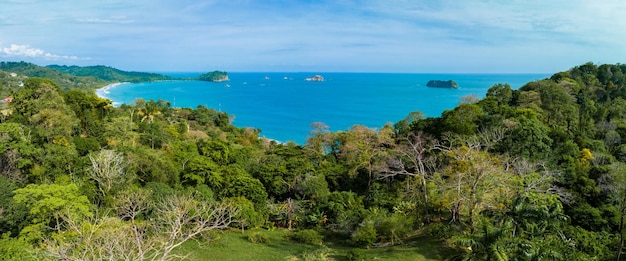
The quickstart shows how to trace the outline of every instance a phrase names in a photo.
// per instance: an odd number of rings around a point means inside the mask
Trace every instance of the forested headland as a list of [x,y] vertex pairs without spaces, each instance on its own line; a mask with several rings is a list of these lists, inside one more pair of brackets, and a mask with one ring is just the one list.
[[[118,82],[145,82],[163,80],[172,80],[173,78],[161,74],[138,72],[129,72],[105,66],[87,66],[83,67],[75,66],[68,66],[50,65],[45,67],[25,62],[0,62],[0,84],[6,89],[14,89],[23,85],[23,81],[29,77],[45,78],[51,80],[64,90],[77,88],[87,90],[93,90],[109,83]],[[4,93],[0,89],[0,96]]]
[[515,90],[505,83],[492,86],[483,99],[464,98],[456,108],[443,112],[440,117],[426,118],[419,112],[407,112],[406,119],[374,129],[357,125],[345,131],[331,133],[323,123],[312,123],[307,144],[279,143],[258,137],[262,130],[232,126],[228,113],[201,106],[194,108],[173,108],[167,100],[139,100],[117,107],[94,94],[93,89],[111,82],[133,80],[84,73],[78,68],[2,62],[0,66],[0,98],[11,96],[12,102],[0,104],[0,256],[10,260],[173,260],[188,255],[193,260],[194,252],[217,253],[235,238],[242,249],[227,254],[233,256],[252,250],[260,260],[364,260],[377,258],[423,260],[621,260],[624,246],[624,223],[626,204],[626,65],[584,64],[525,85]]
[[201,81],[220,82],[227,81],[229,80],[228,73],[223,71],[211,71],[213,72],[208,72],[199,76],[198,77],[197,79]]

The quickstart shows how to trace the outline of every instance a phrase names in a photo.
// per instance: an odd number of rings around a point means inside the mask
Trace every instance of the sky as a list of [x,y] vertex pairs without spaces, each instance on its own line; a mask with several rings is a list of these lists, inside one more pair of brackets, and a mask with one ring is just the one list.
[[200,72],[218,70],[249,72],[365,72],[438,73],[549,73],[561,71],[589,62],[600,64],[626,63],[626,0],[363,0],[106,0],[88,1],[66,0],[0,0],[0,61],[26,61],[41,65],[55,64],[70,65],[104,65],[132,71],[167,72]]

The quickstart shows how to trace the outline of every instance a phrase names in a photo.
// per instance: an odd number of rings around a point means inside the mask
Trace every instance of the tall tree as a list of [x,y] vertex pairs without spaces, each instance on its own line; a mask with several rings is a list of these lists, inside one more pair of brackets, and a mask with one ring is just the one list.
[[131,181],[132,177],[130,174],[126,173],[125,169],[127,164],[123,156],[115,151],[113,150],[102,150],[99,152],[90,154],[89,157],[91,163],[90,174],[91,179],[95,181],[103,200],[107,198],[114,189],[119,189],[123,185]]
[[378,131],[359,125],[354,125],[350,131],[345,133],[345,140],[340,151],[342,152],[341,156],[351,167],[351,173],[354,175],[363,169],[367,172],[368,179],[367,186],[367,191],[370,188],[374,177],[374,173],[381,160],[386,148],[390,146],[393,143],[392,136],[393,131],[390,126],[386,126]]
[[443,198],[451,203],[452,221],[461,222],[461,214],[466,214],[470,231],[474,233],[474,226],[477,214],[485,210],[504,206],[502,205],[514,192],[511,182],[516,182],[511,173],[505,170],[501,159],[481,149],[490,147],[491,142],[482,140],[490,135],[472,136],[465,140],[463,146],[447,148],[441,147],[449,157],[450,163],[436,176]]
[[40,153],[41,148],[38,148],[31,142],[30,129],[23,125],[16,123],[7,123],[0,123],[0,175],[17,182],[23,182],[27,181],[28,177],[27,175],[35,162],[34,161],[34,157]]
[[48,227],[58,227],[61,222],[63,214],[69,213],[77,217],[84,217],[91,216],[91,210],[92,206],[87,197],[81,194],[77,185],[72,183],[67,185],[51,184],[30,184],[23,188],[18,189],[14,191],[14,199],[16,203],[23,204],[28,208],[32,223],[21,231],[21,235],[30,240],[36,242],[44,237],[49,232]]
[[[429,153],[433,151],[436,143],[432,138],[426,136],[421,132],[416,134],[411,132],[405,137],[398,138],[399,143],[388,156],[386,163],[382,170],[381,178],[392,178],[398,175],[412,177],[416,177],[420,185],[422,209],[426,223],[430,221],[429,208],[429,193],[427,182],[430,177],[428,170],[430,164]],[[410,179],[407,179],[407,186],[408,188]]]
[[45,142],[66,146],[69,144],[69,138],[76,130],[79,122],[74,113],[66,103],[63,98],[59,93],[60,87],[49,80],[34,78],[29,78],[24,83],[24,87],[15,93],[11,106],[15,111],[11,116],[13,120],[24,124],[28,126],[32,126],[38,135],[43,138]]
[[619,215],[619,224],[616,233],[619,237],[619,242],[615,256],[615,260],[620,260],[624,246],[625,238],[624,229],[626,214],[626,163],[618,162],[611,165],[611,171],[604,175],[600,179],[600,187],[610,195],[617,204],[617,207]]

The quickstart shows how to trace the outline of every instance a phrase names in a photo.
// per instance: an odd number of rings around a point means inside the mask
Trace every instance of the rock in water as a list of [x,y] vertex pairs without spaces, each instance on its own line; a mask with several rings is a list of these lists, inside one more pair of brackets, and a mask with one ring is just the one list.
[[311,77],[304,79],[307,81],[324,81],[324,77],[320,75],[315,75]]

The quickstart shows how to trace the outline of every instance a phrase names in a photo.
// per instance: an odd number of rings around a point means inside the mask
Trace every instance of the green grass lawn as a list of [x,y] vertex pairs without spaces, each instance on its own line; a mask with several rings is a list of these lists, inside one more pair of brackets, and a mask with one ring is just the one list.
[[[298,257],[303,260],[303,255],[317,251],[328,251],[330,257],[337,261],[348,260],[347,255],[355,248],[337,243],[338,241],[328,237],[322,245],[309,245],[292,242],[285,237],[291,232],[283,230],[268,231],[263,229],[256,229],[244,232],[238,231],[229,231],[217,234],[218,239],[207,243],[201,243],[194,241],[189,241],[176,250],[178,254],[188,255],[188,260],[219,260],[223,261],[236,260],[295,260],[289,257]],[[404,241],[404,245],[371,248],[367,249],[357,248],[364,260],[406,260],[411,261],[441,260],[455,252],[436,240],[425,236],[418,236]],[[258,232],[265,233],[269,239],[269,243],[253,243],[247,240],[249,235]]]

